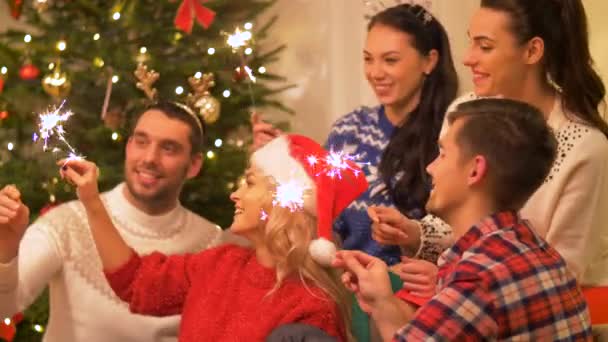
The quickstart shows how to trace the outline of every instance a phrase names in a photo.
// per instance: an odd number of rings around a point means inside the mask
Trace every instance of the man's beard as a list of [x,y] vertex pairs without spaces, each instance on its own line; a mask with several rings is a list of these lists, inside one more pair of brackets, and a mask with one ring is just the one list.
[[188,168],[184,167],[182,170],[178,171],[179,177],[175,178],[175,182],[168,183],[163,186],[158,187],[156,191],[149,194],[146,194],[136,191],[135,187],[133,186],[131,178],[127,177],[125,182],[129,191],[135,200],[153,205],[156,204],[161,204],[169,202],[173,202],[174,198],[173,197],[174,189],[179,193],[186,176]]

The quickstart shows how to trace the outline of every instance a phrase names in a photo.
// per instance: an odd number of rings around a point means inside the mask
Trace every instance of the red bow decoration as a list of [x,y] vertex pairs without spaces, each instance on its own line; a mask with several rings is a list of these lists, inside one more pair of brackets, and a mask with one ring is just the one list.
[[[183,0],[183,1],[178,9],[174,22],[175,26],[179,29],[189,34],[191,33],[193,25],[194,19],[196,19],[198,23],[206,29],[210,26],[213,21],[215,16],[215,12],[205,7],[201,4],[201,0]],[[206,0],[202,0],[204,3]]]
[[0,321],[0,338],[1,338],[7,341],[13,341],[14,338],[16,334],[16,325],[23,320],[23,314],[19,313],[13,316],[9,325],[5,324],[4,318],[3,317]]
[[11,16],[16,19],[20,19],[19,18],[21,15],[23,3],[23,0],[9,0],[8,2],[11,9]]

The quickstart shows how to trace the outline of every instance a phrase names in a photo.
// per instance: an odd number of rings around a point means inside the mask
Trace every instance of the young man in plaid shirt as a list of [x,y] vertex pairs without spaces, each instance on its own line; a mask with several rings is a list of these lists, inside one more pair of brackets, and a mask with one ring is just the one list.
[[419,308],[393,295],[387,274],[387,267],[382,261],[361,252],[340,251],[333,265],[346,269],[343,279],[346,286],[356,293],[360,305],[374,320],[384,340],[393,339],[397,341],[443,340],[456,341],[502,340],[583,341],[591,339],[590,323],[586,304],[574,278],[569,272],[564,261],[558,253],[533,231],[529,224],[516,213],[547,176],[556,153],[556,142],[541,113],[529,105],[507,99],[482,99],[461,104],[449,117],[450,128],[439,140],[440,155],[426,168],[433,180],[433,189],[426,207],[453,227],[456,243],[442,254],[438,262],[439,270],[435,295]]

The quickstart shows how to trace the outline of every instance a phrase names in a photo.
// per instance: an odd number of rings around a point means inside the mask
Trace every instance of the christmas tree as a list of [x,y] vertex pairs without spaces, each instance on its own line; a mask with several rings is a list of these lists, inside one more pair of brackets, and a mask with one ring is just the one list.
[[[246,166],[250,111],[254,108],[275,107],[289,112],[280,102],[273,100],[272,95],[287,88],[282,77],[273,74],[266,69],[278,56],[285,46],[268,43],[268,31],[275,17],[262,22],[259,15],[273,4],[273,0],[115,0],[8,0],[13,18],[27,24],[27,31],[11,30],[0,34],[0,177],[2,184],[13,183],[21,190],[23,199],[36,217],[44,207],[75,199],[74,188],[59,179],[55,162],[73,150],[97,163],[101,170],[100,189],[107,190],[122,180],[124,149],[131,116],[145,108],[146,96],[138,87],[134,72],[141,62],[161,75],[154,84],[160,99],[187,102],[188,93],[194,92],[190,84],[207,78],[206,72],[213,75],[215,85],[196,100],[197,110],[205,117],[207,132],[204,167],[200,175],[185,185],[181,200],[185,206],[225,228],[231,221],[234,208],[228,197]],[[54,109],[69,110],[74,114],[63,124],[67,144],[57,141],[45,151],[40,138],[39,121],[41,113]],[[45,297],[40,303],[31,307],[19,325],[16,340],[38,340],[46,322]]]

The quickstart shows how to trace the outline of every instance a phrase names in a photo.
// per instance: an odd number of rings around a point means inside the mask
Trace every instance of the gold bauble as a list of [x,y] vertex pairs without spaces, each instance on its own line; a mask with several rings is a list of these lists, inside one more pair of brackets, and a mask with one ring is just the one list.
[[62,98],[66,97],[69,93],[71,88],[71,83],[66,73],[62,72],[57,66],[54,71],[50,74],[44,77],[42,81],[42,86],[45,92],[50,95],[57,98]]
[[219,101],[215,98],[209,94],[205,94],[199,99],[195,102],[194,107],[198,109],[199,113],[203,118],[206,124],[212,124],[218,120],[220,115],[220,108],[221,106]]

